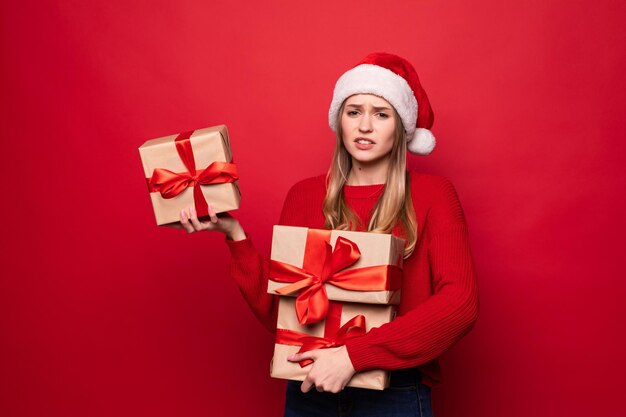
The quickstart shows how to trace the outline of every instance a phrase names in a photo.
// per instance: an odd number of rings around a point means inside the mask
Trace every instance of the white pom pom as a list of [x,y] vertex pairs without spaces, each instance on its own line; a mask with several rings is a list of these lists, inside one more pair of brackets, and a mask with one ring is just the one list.
[[427,155],[431,153],[435,146],[436,142],[435,138],[430,130],[422,128],[417,128],[414,134],[412,139],[407,143],[407,147],[410,152],[414,154],[423,155]]

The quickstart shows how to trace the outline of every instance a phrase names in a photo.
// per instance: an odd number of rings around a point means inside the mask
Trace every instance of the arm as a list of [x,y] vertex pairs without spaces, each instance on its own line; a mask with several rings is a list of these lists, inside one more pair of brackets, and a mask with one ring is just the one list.
[[275,331],[276,309],[273,296],[267,293],[267,279],[269,262],[260,255],[236,218],[228,213],[221,213],[217,215],[209,203],[209,220],[200,221],[194,209],[182,210],[180,214],[180,221],[183,228],[189,233],[204,231],[222,232],[226,237],[226,241],[231,253],[230,274],[237,284],[242,294],[256,316],[269,331]]
[[[210,219],[206,221],[199,221],[193,208],[181,212],[181,225],[190,233],[201,231],[215,231],[224,233],[231,255],[230,274],[238,286],[243,296],[255,315],[270,332],[275,332],[277,311],[276,296],[267,293],[267,285],[269,273],[269,258],[258,253],[253,243],[239,223],[234,217],[227,213],[220,213],[218,216],[209,204],[209,213]],[[279,224],[286,225],[307,225],[307,214],[302,208],[310,207],[308,188],[296,185],[288,192],[280,217]]]
[[[427,255],[412,261],[427,262],[430,266],[430,275],[405,277],[409,280],[403,288],[411,290],[411,283],[418,279],[431,279],[433,294],[425,301],[417,305],[392,322],[372,330],[364,336],[347,341],[346,346],[352,362],[357,372],[372,369],[399,369],[417,366],[435,359],[461,339],[472,327],[478,315],[478,295],[474,267],[469,245],[467,229],[462,209],[455,190],[451,183],[441,178],[432,191],[432,202],[422,229],[425,234],[419,244],[426,245],[422,252]],[[417,250],[411,257],[418,255]]]

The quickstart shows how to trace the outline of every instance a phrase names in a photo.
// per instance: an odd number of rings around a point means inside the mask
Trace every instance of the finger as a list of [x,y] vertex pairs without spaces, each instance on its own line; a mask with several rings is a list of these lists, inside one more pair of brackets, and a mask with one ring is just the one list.
[[213,223],[217,223],[218,219],[217,215],[212,205],[210,204],[208,204],[208,213],[210,217],[210,221]]
[[307,351],[309,352],[297,353],[288,356],[287,359],[292,362],[299,362],[303,360],[309,359],[314,361],[318,358],[317,357],[316,353],[313,351]]
[[306,393],[310,391],[313,385],[313,383],[309,378],[308,376],[307,376],[301,385],[301,391],[304,393]]
[[190,214],[190,219],[192,224],[196,231],[200,231],[204,229],[204,227],[198,219],[197,214],[194,208],[192,206],[189,210]]
[[193,227],[189,222],[188,216],[185,210],[183,208],[180,213],[180,222],[184,229],[189,233],[195,232]]
[[343,390],[342,386],[340,385],[336,385],[338,386],[335,386],[329,390],[327,391],[335,394],[338,393]]

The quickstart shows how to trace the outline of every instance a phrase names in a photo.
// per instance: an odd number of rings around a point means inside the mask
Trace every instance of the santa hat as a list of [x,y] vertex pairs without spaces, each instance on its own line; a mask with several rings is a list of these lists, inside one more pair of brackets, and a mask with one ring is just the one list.
[[332,130],[336,131],[339,111],[345,99],[356,94],[371,94],[382,97],[392,105],[401,118],[406,134],[408,151],[415,154],[427,155],[435,148],[435,139],[430,130],[433,124],[434,116],[427,95],[421,85],[416,71],[410,62],[398,56],[386,53],[372,53],[366,57],[353,68],[344,73],[337,81],[329,111],[329,124]]

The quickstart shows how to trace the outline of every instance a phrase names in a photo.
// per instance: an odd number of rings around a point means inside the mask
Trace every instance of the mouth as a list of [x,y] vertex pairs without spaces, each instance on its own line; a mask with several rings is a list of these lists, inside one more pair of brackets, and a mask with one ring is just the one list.
[[376,142],[370,139],[364,138],[356,138],[354,141],[355,143],[363,145],[372,145],[376,143]]

